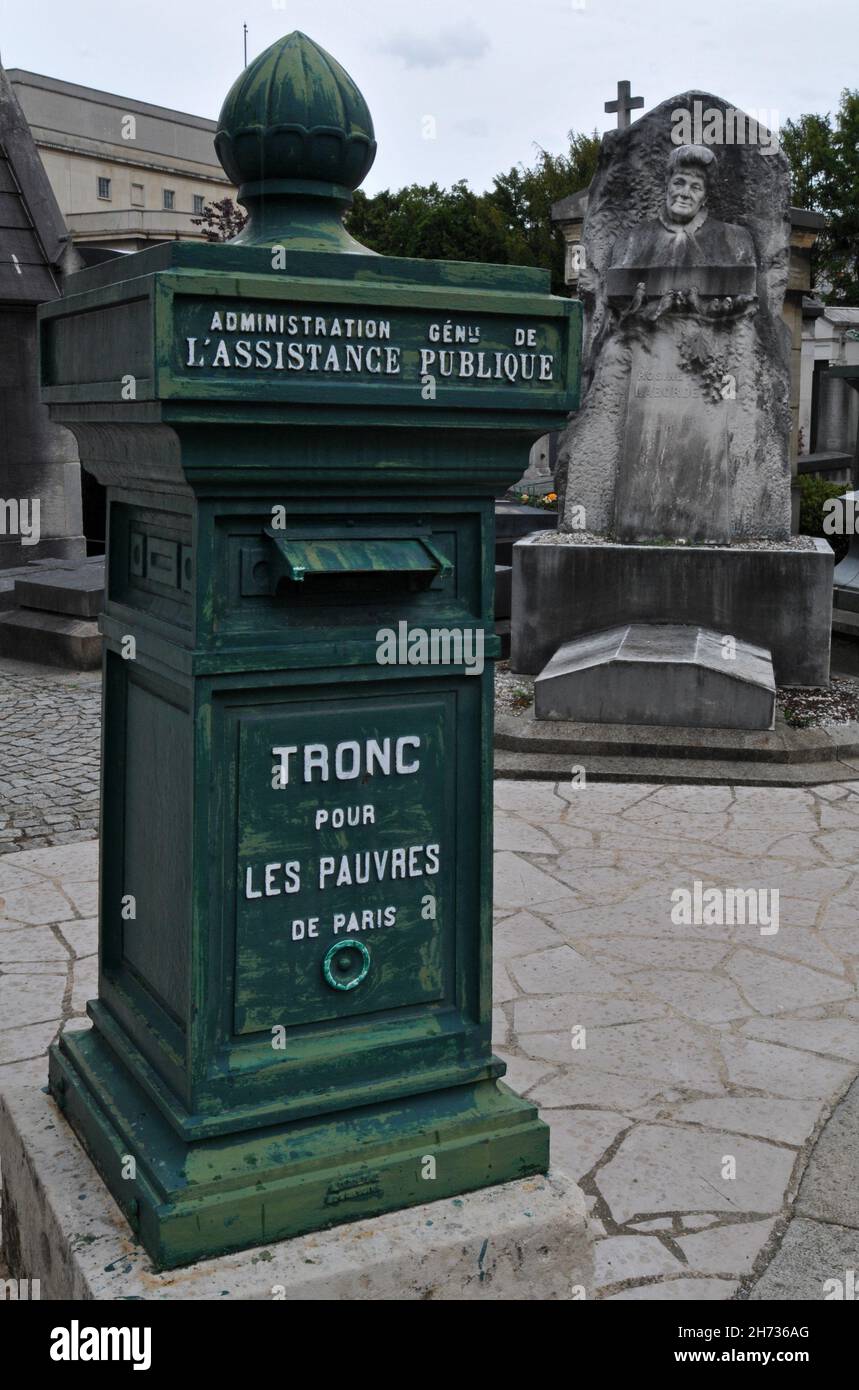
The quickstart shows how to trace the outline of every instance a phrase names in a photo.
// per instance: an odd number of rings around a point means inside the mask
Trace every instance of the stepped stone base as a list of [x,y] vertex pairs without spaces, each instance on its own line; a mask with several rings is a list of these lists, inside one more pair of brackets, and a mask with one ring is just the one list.
[[704,628],[673,624],[630,624],[583,636],[561,646],[535,681],[535,712],[538,720],[566,720],[603,723],[756,730],[773,728],[775,713],[775,684],[770,652]]
[[129,1234],[127,1224],[54,1103],[42,1091],[12,1087],[0,1099],[0,1159],[3,1183],[3,1260],[14,1278],[40,1279],[42,1300],[190,1299],[309,1300],[571,1300],[592,1289],[592,1238],[582,1192],[559,1172],[512,1182],[195,1264],[189,1268],[158,1273]]
[[0,573],[0,654],[20,660],[78,669],[97,669],[101,662],[102,641],[96,621],[104,602],[104,557],[90,557],[76,564],[59,561],[36,561],[24,567]]
[[499,778],[569,781],[572,768],[582,769],[588,781],[765,786],[811,786],[859,779],[859,723],[823,728],[792,728],[777,714],[774,730],[758,731],[605,724],[535,719],[532,709],[521,715],[497,715],[495,723],[494,777]]

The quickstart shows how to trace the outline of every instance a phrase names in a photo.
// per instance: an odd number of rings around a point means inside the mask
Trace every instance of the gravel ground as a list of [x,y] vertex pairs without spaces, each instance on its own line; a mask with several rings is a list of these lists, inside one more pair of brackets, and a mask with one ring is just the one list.
[[508,660],[496,662],[495,675],[495,714],[520,715],[528,711],[533,703],[534,695],[534,679],[530,676],[515,674],[510,670],[510,664]]
[[[714,542],[688,542],[684,540],[663,540],[638,543],[660,548],[675,548],[720,549],[764,551],[812,551],[816,549],[815,541],[809,536],[793,536],[784,541],[761,539],[735,540],[729,546]],[[568,532],[552,529],[537,533],[541,543],[563,544],[614,545],[621,544],[614,537],[578,529]]]
[[809,689],[786,688],[777,690],[778,707],[783,713],[787,723],[794,727],[831,727],[859,720],[859,677],[834,676],[829,688]]

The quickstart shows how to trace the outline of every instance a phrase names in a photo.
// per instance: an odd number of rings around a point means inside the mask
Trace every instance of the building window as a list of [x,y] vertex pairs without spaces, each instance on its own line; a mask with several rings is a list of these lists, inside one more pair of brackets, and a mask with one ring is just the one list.
[[175,202],[175,193],[173,190],[165,189],[163,191],[163,206],[164,210],[174,210]]
[[205,200],[203,195],[195,194],[193,197],[193,212],[198,215],[203,213]]
[[98,198],[104,200],[111,200],[111,178],[98,176],[97,182]]
[[144,194],[144,185],[137,183],[131,183],[131,204],[135,206],[143,206],[145,201]]

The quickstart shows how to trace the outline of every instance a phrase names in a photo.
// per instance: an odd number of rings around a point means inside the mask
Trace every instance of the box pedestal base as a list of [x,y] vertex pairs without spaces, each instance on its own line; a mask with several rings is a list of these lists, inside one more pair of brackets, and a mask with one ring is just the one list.
[[[592,1282],[592,1244],[582,1193],[568,1178],[555,1172],[417,1205],[323,1231],[202,1261],[189,1268],[157,1273],[52,1100],[43,1092],[10,1088],[0,1102],[0,1155],[3,1178],[3,1255],[13,1277],[39,1279],[41,1299],[182,1299],[305,1300],[424,1299],[557,1300],[589,1295]],[[421,1195],[438,1192],[437,1183],[426,1181]]]
[[155,1268],[171,1268],[207,1257],[353,1221],[419,1203],[545,1172],[549,1156],[549,1131],[532,1106],[492,1079],[311,1119],[188,1142],[175,1132],[95,1030],[64,1035],[50,1053],[50,1090],[133,1230],[151,1253]]

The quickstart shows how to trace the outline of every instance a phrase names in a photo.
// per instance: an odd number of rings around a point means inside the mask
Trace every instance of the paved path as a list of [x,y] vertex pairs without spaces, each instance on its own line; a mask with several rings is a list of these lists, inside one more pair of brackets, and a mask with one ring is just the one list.
[[822,1288],[827,1301],[856,1301],[859,1297],[859,1084],[857,1080],[825,1126],[806,1166],[790,1223],[771,1262],[750,1293],[751,1300],[820,1300]]
[[[496,786],[496,1037],[513,1086],[539,1103],[553,1127],[553,1160],[581,1182],[605,1233],[597,1248],[599,1295],[608,1299],[726,1298],[741,1295],[779,1238],[814,1135],[859,1069],[859,1006],[855,987],[859,953],[859,783],[807,790],[501,783]],[[672,894],[698,880],[706,886],[779,889],[779,932],[765,936],[754,926],[672,924]]]
[[13,851],[88,839],[97,833],[101,674],[63,671],[0,658],[0,855]]
[[[826,1118],[859,1072],[859,925],[859,783],[805,790],[498,783],[496,787],[496,1046],[509,1063],[509,1084],[537,1101],[553,1128],[553,1161],[582,1183],[598,1226],[597,1285],[587,1296],[614,1299],[724,1299],[744,1297],[779,1245],[808,1156]],[[62,1026],[83,1026],[84,1003],[96,991],[95,843],[44,848],[0,858],[0,1089],[14,1076],[43,1085],[46,1047]],[[779,890],[779,930],[766,935],[753,925],[681,925],[671,921],[672,894],[697,880],[707,887]],[[846,1244],[828,1278],[859,1267],[856,1231],[845,1222]],[[844,1167],[844,1143],[836,1138],[829,1169]],[[819,1272],[806,1297],[824,1297]]]

